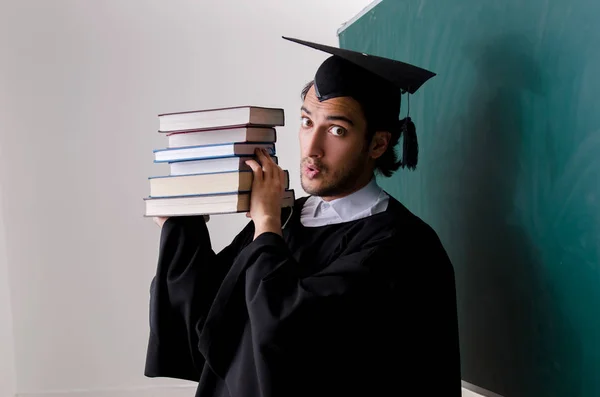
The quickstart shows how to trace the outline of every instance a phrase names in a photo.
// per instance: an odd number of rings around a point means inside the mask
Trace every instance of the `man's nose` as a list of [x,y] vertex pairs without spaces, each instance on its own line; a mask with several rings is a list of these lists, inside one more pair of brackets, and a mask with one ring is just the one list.
[[324,127],[315,127],[312,132],[308,138],[307,147],[307,156],[314,158],[319,158],[323,157],[324,153],[324,147],[323,143],[326,136],[326,132]]

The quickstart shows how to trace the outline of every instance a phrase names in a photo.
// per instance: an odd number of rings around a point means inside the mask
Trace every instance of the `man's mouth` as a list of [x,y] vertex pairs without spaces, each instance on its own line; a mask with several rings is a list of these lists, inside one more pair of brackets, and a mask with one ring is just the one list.
[[304,173],[311,179],[315,177],[320,173],[320,169],[317,167],[313,165],[308,164],[304,166]]

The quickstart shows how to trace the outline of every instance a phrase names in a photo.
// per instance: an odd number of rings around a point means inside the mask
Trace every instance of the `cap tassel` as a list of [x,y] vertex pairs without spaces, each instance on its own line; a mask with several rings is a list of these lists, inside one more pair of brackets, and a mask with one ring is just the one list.
[[401,121],[402,125],[401,130],[401,136],[403,140],[403,152],[401,164],[402,168],[406,167],[412,170],[415,170],[418,160],[418,145],[416,132],[416,128],[410,117],[408,116]]

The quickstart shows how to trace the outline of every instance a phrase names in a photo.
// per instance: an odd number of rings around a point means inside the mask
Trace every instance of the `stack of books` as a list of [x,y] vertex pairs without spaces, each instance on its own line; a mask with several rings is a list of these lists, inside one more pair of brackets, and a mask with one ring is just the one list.
[[[154,163],[169,163],[169,174],[149,177],[150,193],[145,199],[145,216],[161,216],[165,217],[235,213],[249,211],[253,174],[252,170],[245,162],[249,159],[259,160],[255,154],[256,147],[265,148],[278,165],[278,159],[276,155],[277,126],[284,126],[284,109],[253,106],[237,106],[237,107],[159,114],[159,132],[167,137],[166,147],[154,150]],[[295,198],[294,190],[289,188],[289,172],[284,169],[286,177],[282,207],[292,207]]]

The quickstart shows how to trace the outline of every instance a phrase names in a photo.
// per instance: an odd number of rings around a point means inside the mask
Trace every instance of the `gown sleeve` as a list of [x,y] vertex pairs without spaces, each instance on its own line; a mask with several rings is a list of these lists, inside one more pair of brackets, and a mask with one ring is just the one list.
[[232,243],[217,254],[213,251],[207,226],[202,216],[170,217],[164,224],[161,231],[157,270],[150,287],[150,330],[144,374],[149,377],[167,377],[198,381],[204,364],[204,359],[198,352],[198,334],[202,329],[205,318],[221,282],[244,244],[252,237],[249,224],[235,237]]
[[216,298],[200,337],[200,350],[213,370],[221,376],[225,375],[236,352],[231,348],[238,345],[243,324],[249,324],[252,341],[250,346],[240,347],[253,353],[255,369],[250,373],[226,374],[241,383],[246,376],[258,377],[262,396],[401,395],[412,385],[427,382],[430,395],[460,396],[461,389],[456,338],[452,271],[449,260],[433,247],[420,253],[409,245],[401,260],[397,259],[398,241],[394,237],[367,243],[352,252],[345,253],[322,270],[307,277],[301,276],[301,264],[296,261],[282,237],[274,233],[263,233],[241,251]]

